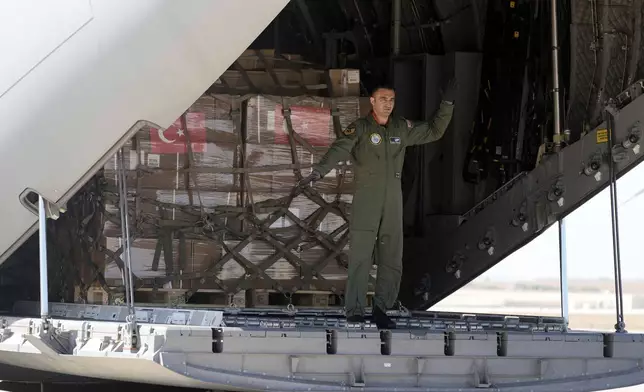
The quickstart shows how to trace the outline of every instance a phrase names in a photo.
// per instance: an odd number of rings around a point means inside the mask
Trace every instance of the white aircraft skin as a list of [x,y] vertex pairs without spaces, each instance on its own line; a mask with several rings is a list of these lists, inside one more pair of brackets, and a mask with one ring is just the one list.
[[169,127],[240,55],[287,4],[287,0],[2,0],[0,4],[0,115],[4,122],[0,129],[0,152],[4,170],[0,180],[0,213],[3,223],[0,233],[0,264],[37,229],[37,213],[21,204],[21,196],[32,190],[51,202],[62,205],[93,175],[125,140],[144,124],[153,124],[161,128]]

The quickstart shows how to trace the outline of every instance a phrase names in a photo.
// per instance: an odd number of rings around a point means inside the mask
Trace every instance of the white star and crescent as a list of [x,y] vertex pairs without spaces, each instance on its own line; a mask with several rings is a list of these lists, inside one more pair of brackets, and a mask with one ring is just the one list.
[[[172,139],[172,140],[167,138],[164,133],[166,131],[163,129],[159,129],[158,132],[158,136],[161,141],[167,144],[171,144],[176,142],[178,140],[176,139]],[[178,129],[176,133],[178,137],[184,136],[185,132],[181,129]]]

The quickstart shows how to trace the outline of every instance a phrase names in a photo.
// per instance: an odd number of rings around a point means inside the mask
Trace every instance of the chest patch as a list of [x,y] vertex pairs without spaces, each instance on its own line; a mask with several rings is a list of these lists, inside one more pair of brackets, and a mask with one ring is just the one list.
[[401,142],[401,141],[400,137],[390,137],[389,140],[390,144],[400,144]]
[[374,145],[379,145],[382,141],[382,136],[377,133],[372,133],[370,136],[370,142]]

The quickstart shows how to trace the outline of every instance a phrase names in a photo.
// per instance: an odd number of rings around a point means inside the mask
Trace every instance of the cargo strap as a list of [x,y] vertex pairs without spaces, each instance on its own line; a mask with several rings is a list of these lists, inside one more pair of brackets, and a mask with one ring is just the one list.
[[[343,290],[344,283],[326,279],[322,272],[333,259],[341,266],[347,268],[347,258],[344,252],[349,241],[348,204],[340,200],[344,171],[338,170],[338,187],[334,201],[329,202],[313,187],[293,187],[288,196],[259,202],[254,202],[249,174],[279,170],[292,170],[297,180],[302,178],[301,170],[310,168],[311,164],[301,164],[297,153],[298,145],[314,155],[319,152],[294,129],[291,119],[291,100],[282,98],[284,122],[287,128],[291,157],[291,164],[262,167],[247,167],[242,117],[248,96],[233,99],[231,116],[239,141],[232,168],[195,168],[190,133],[186,132],[187,159],[178,171],[183,175],[190,202],[186,205],[162,202],[142,193],[139,179],[165,170],[160,168],[153,169],[138,163],[136,170],[137,186],[134,206],[130,206],[138,223],[132,233],[132,239],[157,239],[151,269],[158,270],[162,254],[165,262],[165,276],[141,279],[135,276],[133,280],[137,288],[146,285],[158,289],[170,282],[181,282],[188,289],[187,298],[201,288],[214,285],[230,295],[246,289],[268,289],[289,295],[299,290],[313,289],[336,292]],[[199,173],[231,173],[243,191],[243,196],[237,206],[204,206],[198,177]],[[224,252],[223,256],[212,255],[204,270],[187,272],[188,258],[186,244],[192,240],[215,242]],[[111,185],[102,185],[102,203],[98,209],[105,220],[120,226],[120,220],[104,208],[106,203],[115,205],[119,196],[118,189]],[[242,252],[255,240],[273,247],[274,252],[263,260],[252,262]],[[297,272],[294,278],[286,280],[271,277],[266,271],[279,260],[287,261]],[[306,197],[318,206],[309,216],[300,218],[288,209],[296,197]],[[316,228],[330,213],[345,219],[345,223],[331,233],[325,233]],[[228,261],[235,261],[243,268],[244,274],[224,281],[217,276]],[[123,270],[122,249],[111,251],[104,245],[95,243],[96,248],[110,260]],[[314,262],[306,262],[296,254],[318,247],[324,251]],[[340,113],[334,103],[331,112],[335,134],[340,131]],[[279,219],[287,219],[294,224],[287,228],[270,228]],[[108,293],[112,292],[98,268],[99,282]],[[181,213],[181,219],[173,220],[168,213],[172,209]],[[187,120],[185,112],[181,117],[181,126],[187,131]],[[141,205],[156,207],[156,214],[148,212]],[[194,202],[192,192],[197,192],[199,206]],[[176,261],[173,249],[175,245],[179,246]],[[239,241],[234,245],[228,244],[230,240]],[[241,228],[231,222],[242,222]]]

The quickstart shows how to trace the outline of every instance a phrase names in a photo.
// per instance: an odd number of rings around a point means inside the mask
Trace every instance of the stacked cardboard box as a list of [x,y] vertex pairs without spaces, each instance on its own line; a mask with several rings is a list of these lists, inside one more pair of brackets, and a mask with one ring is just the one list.
[[297,96],[356,97],[360,95],[360,74],[358,69],[332,69],[328,70],[316,69],[309,63],[303,61],[302,56],[289,54],[278,54],[273,50],[247,50],[242,54],[231,68],[218,78],[210,91],[214,93],[232,93],[241,95],[256,92],[286,96]]
[[[319,199],[301,194],[286,204],[297,182],[297,170],[305,177],[343,128],[365,113],[366,100],[359,97],[359,72],[351,69],[321,71],[312,69],[297,55],[277,55],[272,51],[246,51],[230,69],[168,129],[143,128],[124,147],[130,217],[130,230],[135,238],[131,246],[131,259],[138,290],[206,292],[222,291],[230,296],[240,290],[265,289],[286,292],[296,290],[343,292],[346,277],[347,215],[352,198],[353,184],[350,166],[341,165],[313,187]],[[104,188],[105,220],[101,270],[109,287],[121,287],[123,280],[119,257],[122,245],[117,177],[121,164],[120,157],[115,156],[106,163],[103,173],[106,184]],[[260,221],[270,219],[262,232],[254,229]],[[336,248],[345,253],[336,257],[329,248]],[[249,95],[248,80],[257,93]],[[295,133],[291,141],[288,118]],[[325,202],[333,204],[334,208],[324,208]]]
[[[271,210],[261,209],[262,203],[288,197],[297,181],[293,168],[299,166],[304,177],[310,172],[310,166],[319,159],[335,138],[336,129],[331,114],[332,106],[337,108],[340,128],[346,127],[360,115],[360,100],[356,96],[344,98],[255,96],[245,97],[219,95],[201,97],[185,115],[187,130],[183,130],[181,120],[165,130],[143,128],[124,149],[127,159],[130,224],[136,238],[132,244],[131,257],[134,273],[141,281],[139,288],[198,290],[222,290],[221,282],[236,282],[248,273],[237,255],[223,264],[216,263],[243,240],[231,232],[224,232],[220,238],[210,239],[199,235],[203,214],[215,213],[221,206],[238,207],[253,210],[252,205],[257,206],[256,219],[267,219]],[[122,245],[120,229],[116,175],[121,162],[115,155],[105,166],[104,174],[107,181],[105,196],[107,217],[104,230],[106,249],[118,253]],[[327,203],[338,199],[347,204],[351,202],[352,178],[349,171],[340,182],[338,173],[334,172],[313,187]],[[267,275],[284,288],[303,274],[295,263],[283,257],[264,270]],[[251,263],[259,265],[277,250],[264,239],[257,238],[239,249],[239,254]],[[304,220],[319,209],[321,205],[300,194],[287,207],[298,220]],[[290,251],[306,264],[312,266],[328,257],[329,250],[319,245]],[[277,238],[289,238],[301,230],[296,221],[283,215],[269,226]],[[337,213],[331,212],[315,222],[317,230],[328,235],[341,228],[347,221]],[[345,280],[347,270],[334,258],[318,271],[327,281]],[[122,286],[122,271],[109,255],[105,257],[104,274],[109,286]],[[284,108],[289,108],[293,130],[305,141],[306,147],[296,141],[295,154],[292,154]],[[236,231],[242,227],[232,216],[225,224]],[[252,169],[244,174],[233,173],[233,168]],[[191,152],[186,148],[185,135],[190,137]],[[344,287],[342,283],[333,284],[341,291]],[[341,241],[340,231],[332,240]]]

